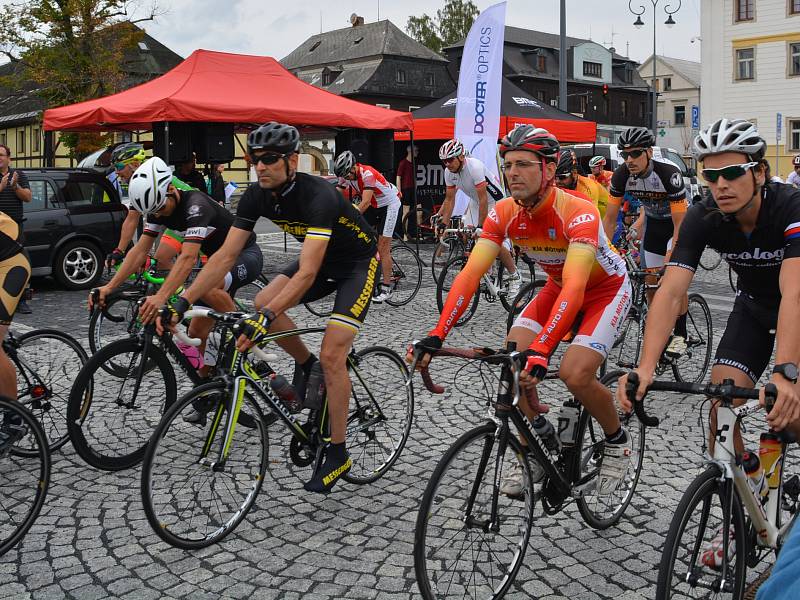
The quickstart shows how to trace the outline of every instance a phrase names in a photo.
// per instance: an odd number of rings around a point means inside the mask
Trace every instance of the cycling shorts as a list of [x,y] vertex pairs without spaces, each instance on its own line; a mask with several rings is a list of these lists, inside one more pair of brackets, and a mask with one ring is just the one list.
[[0,262],[0,308],[0,325],[9,325],[30,277],[30,262],[22,252],[21,252]]
[[365,217],[379,235],[385,237],[392,238],[394,233],[397,218],[401,203],[398,201],[388,205],[370,210],[365,213]]
[[166,229],[163,233],[161,237],[160,244],[165,244],[174,250],[176,254],[180,253],[183,241],[183,237],[174,231],[170,229]]
[[263,254],[259,246],[255,242],[244,248],[235,261],[231,269],[225,276],[223,289],[227,291],[232,297],[238,289],[254,281],[262,273],[263,263]]
[[664,264],[664,259],[671,246],[671,241],[673,237],[674,227],[674,222],[670,219],[656,219],[649,216],[645,218],[645,228],[642,241],[642,268],[661,268]]
[[746,373],[754,383],[758,381],[769,363],[773,349],[778,316],[778,308],[766,307],[740,292],[736,297],[722,337],[719,343],[713,364],[734,367]]
[[[627,277],[609,277],[607,280],[585,291],[584,300],[579,314],[580,324],[571,343],[592,349],[600,354],[605,358],[613,345],[630,308],[632,292],[630,282]],[[549,321],[555,303],[562,290],[552,279],[548,279],[547,283],[522,311],[515,321],[513,326],[526,328],[538,335],[543,330],[543,324]]]
[[[321,268],[315,280],[299,302],[303,303],[315,301],[336,292],[332,313],[327,324],[346,328],[354,333],[358,332],[365,319],[372,298],[378,264],[377,255],[331,270]],[[295,261],[282,270],[280,273],[290,278],[299,271],[299,261]]]

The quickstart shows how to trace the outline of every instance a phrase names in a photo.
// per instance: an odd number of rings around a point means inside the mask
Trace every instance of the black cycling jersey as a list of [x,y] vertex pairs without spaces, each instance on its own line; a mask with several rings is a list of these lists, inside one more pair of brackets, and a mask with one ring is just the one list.
[[685,210],[686,203],[684,182],[680,170],[675,166],[669,163],[651,160],[649,169],[640,176],[632,176],[625,162],[616,168],[611,178],[609,193],[612,198],[621,199],[627,192],[641,202],[647,216],[653,218],[664,219],[671,218],[672,203],[678,203],[682,204],[681,210]]
[[258,219],[263,216],[271,220],[284,231],[303,242],[305,238],[330,240],[322,266],[344,265],[376,255],[376,233],[366,222],[361,214],[332,186],[324,179],[303,173],[297,173],[293,182],[279,195],[270,190],[263,189],[256,183],[249,186],[240,200],[234,223],[235,227],[252,231]]
[[776,308],[780,302],[779,275],[782,259],[800,257],[800,190],[783,184],[769,183],[765,187],[755,229],[747,236],[741,230],[737,221],[724,219],[716,209],[716,203],[711,199],[702,200],[691,207],[683,221],[678,241],[671,257],[670,265],[678,266],[695,271],[705,246],[716,249],[738,275],[738,290],[767,308]]
[[[222,246],[230,228],[234,222],[234,217],[230,212],[206,194],[200,191],[179,191],[181,200],[171,215],[159,217],[152,215],[147,216],[144,231],[144,235],[157,236],[168,228],[173,230],[184,238],[186,242],[200,243],[202,252],[209,257]],[[251,234],[246,246],[255,243],[255,234]]]

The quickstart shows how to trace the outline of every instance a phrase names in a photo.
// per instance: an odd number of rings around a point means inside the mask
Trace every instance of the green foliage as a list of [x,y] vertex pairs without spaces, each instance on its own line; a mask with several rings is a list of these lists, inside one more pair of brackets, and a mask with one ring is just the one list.
[[406,26],[407,33],[413,38],[435,52],[441,53],[442,48],[453,44],[465,38],[475,20],[479,14],[479,10],[472,0],[447,0],[442,8],[437,10],[435,19],[426,14],[410,17]]

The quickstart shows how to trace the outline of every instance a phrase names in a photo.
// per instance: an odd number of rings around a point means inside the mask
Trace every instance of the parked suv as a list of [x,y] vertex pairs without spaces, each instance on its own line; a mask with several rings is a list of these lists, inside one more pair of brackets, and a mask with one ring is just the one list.
[[33,276],[52,276],[65,288],[73,290],[90,288],[97,284],[102,275],[104,258],[117,244],[126,211],[113,187],[103,175],[92,169],[43,168],[39,169],[22,169],[28,177],[32,194],[32,201],[23,205],[24,213],[24,245],[30,256]]
[[[589,174],[591,170],[588,164],[592,157],[598,155],[605,157],[607,161],[605,168],[612,171],[623,162],[619,154],[619,150],[616,144],[601,144],[579,144],[565,147],[574,150],[578,159],[579,171],[583,174]],[[698,182],[695,170],[688,167],[681,156],[676,150],[664,147],[653,146],[653,158],[659,161],[670,162],[679,168],[683,176],[686,189],[687,198],[691,204],[700,199],[703,193],[702,187]]]

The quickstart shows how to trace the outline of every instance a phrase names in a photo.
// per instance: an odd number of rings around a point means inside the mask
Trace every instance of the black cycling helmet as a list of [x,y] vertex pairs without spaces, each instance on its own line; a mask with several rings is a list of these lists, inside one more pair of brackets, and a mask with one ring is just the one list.
[[655,145],[655,140],[654,136],[650,130],[644,127],[633,127],[628,129],[621,134],[617,144],[619,150],[626,150],[630,148],[649,148]]
[[554,160],[557,156],[560,148],[560,144],[553,134],[542,128],[535,128],[533,125],[523,124],[517,126],[501,139],[499,152],[502,157],[507,152],[513,150],[526,150],[537,154],[543,158]]
[[298,130],[293,126],[272,121],[262,125],[250,132],[247,139],[248,153],[259,150],[266,150],[275,152],[284,155],[293,153],[298,151],[300,147],[300,136]]
[[577,164],[575,155],[572,150],[562,149],[559,154],[556,170],[555,172],[556,176],[563,175],[570,175],[577,170]]

